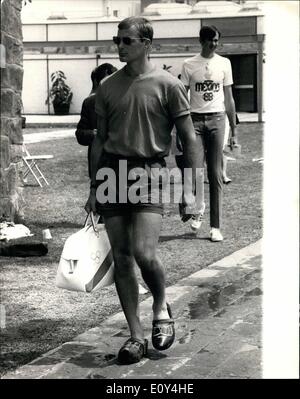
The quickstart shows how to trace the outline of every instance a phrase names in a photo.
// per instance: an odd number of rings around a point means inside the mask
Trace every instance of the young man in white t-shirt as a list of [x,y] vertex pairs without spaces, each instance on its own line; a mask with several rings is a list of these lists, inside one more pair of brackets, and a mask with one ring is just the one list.
[[230,60],[215,53],[221,34],[215,26],[203,26],[200,31],[201,53],[184,61],[181,74],[181,80],[190,94],[191,114],[197,138],[198,151],[203,172],[198,177],[198,183],[197,204],[199,215],[194,217],[191,227],[194,231],[199,231],[205,207],[204,198],[204,164],[206,160],[210,190],[210,239],[215,242],[224,240],[220,230],[221,222],[222,202],[223,180],[222,176],[223,160],[223,149],[225,126],[225,111],[228,117],[231,130],[230,145],[237,144],[235,106],[231,87],[233,83],[231,65]]

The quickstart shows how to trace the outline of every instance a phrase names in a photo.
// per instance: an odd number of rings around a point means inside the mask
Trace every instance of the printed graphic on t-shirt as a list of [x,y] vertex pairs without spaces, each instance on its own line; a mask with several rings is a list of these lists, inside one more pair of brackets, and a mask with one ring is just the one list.
[[196,93],[200,93],[204,101],[212,101],[214,98],[214,93],[216,93],[220,91],[220,83],[217,83],[212,80],[205,80],[202,82],[195,82],[195,91]]
[[187,60],[183,63],[181,80],[184,85],[190,87],[190,92],[191,112],[197,113],[224,112],[225,108],[224,101],[224,86],[233,85],[231,65],[229,59],[215,54],[211,59],[204,58],[199,54]]

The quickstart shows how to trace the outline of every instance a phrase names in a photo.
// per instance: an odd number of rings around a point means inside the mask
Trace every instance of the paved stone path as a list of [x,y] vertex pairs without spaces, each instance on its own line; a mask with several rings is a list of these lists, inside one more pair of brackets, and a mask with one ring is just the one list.
[[141,301],[141,316],[149,342],[148,356],[135,365],[119,365],[116,356],[119,348],[128,337],[127,325],[122,312],[111,316],[97,327],[87,331],[70,341],[11,373],[6,374],[2,379],[158,379],[245,379],[262,378],[261,355],[262,299],[261,276],[261,241],[236,252],[180,281],[175,285],[167,288],[167,294],[176,322],[176,341],[168,351],[160,352],[153,349],[151,343],[151,313],[152,298]]

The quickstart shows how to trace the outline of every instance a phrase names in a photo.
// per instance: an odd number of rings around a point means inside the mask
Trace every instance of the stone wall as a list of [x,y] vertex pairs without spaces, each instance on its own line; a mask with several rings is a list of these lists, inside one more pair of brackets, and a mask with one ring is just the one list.
[[1,47],[2,58],[1,67],[1,109],[0,142],[1,147],[0,156],[0,220],[17,221],[23,218],[21,173],[22,167],[22,144],[23,140],[21,114],[22,106],[21,94],[22,90],[23,70],[23,56],[22,29],[20,13],[22,5],[22,0],[3,0],[1,3]]

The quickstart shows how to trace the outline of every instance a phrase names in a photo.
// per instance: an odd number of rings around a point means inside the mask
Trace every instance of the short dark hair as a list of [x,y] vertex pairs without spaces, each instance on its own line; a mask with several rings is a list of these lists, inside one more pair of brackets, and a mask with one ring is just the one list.
[[104,63],[99,66],[93,69],[92,73],[91,74],[91,78],[92,82],[96,81],[97,83],[98,84],[105,76],[110,75],[116,71],[118,69],[111,64],[109,63]]
[[218,34],[220,39],[221,35],[221,32],[213,25],[209,26],[204,26],[201,28],[199,33],[200,41],[211,40],[215,37],[216,34]]
[[123,20],[119,23],[118,28],[120,30],[124,29],[128,29],[132,27],[136,28],[138,32],[138,35],[142,38],[146,38],[150,40],[151,43],[153,39],[153,28],[151,23],[148,19],[141,17],[128,17]]

